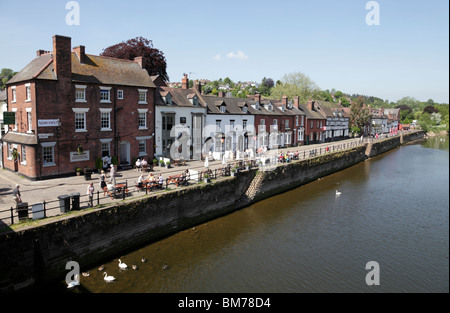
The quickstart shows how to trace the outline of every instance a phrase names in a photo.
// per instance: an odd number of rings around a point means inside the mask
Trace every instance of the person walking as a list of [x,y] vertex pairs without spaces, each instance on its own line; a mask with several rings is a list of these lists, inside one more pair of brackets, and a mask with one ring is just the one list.
[[88,205],[89,207],[93,207],[94,188],[93,183],[90,183],[87,188],[87,194],[89,198]]
[[116,176],[115,168],[113,164],[111,164],[110,167],[110,180],[109,182],[114,184],[115,185],[116,185],[116,181],[115,174]]
[[16,204],[16,206],[21,203],[22,203],[22,201],[20,192],[19,188],[20,190],[20,185],[18,184],[17,183],[14,190],[13,188],[12,196],[13,194],[13,198]]

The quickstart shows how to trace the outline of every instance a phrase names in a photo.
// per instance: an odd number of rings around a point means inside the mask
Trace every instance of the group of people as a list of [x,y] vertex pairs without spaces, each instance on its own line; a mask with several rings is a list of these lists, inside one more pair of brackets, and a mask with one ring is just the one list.
[[151,173],[150,172],[146,178],[144,178],[144,174],[141,174],[138,179],[137,182],[138,188],[140,189],[144,187],[144,182],[154,183],[158,183],[161,187],[163,184],[164,180],[162,174],[161,174],[157,177],[155,176]]
[[278,157],[278,161],[282,163],[287,163],[292,161],[293,160],[298,160],[299,158],[299,153],[298,149],[295,153],[293,152],[288,151],[283,153],[283,152],[280,153]]
[[148,166],[148,162],[143,158],[142,160],[138,158],[136,161],[135,166],[136,166],[136,170],[139,172],[140,171]]

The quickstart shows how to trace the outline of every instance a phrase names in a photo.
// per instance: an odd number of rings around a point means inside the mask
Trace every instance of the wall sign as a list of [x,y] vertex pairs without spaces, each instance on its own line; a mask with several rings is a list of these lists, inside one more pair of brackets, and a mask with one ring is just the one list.
[[89,161],[90,159],[90,155],[89,151],[82,151],[84,152],[80,154],[76,151],[77,152],[70,152],[70,162],[76,162],[85,161]]
[[38,120],[38,127],[58,127],[60,123],[59,119],[47,119],[43,120]]

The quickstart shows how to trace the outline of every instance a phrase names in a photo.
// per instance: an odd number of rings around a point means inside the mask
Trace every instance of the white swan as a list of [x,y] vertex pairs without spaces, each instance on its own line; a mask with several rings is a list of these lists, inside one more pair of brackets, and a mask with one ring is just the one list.
[[107,274],[108,273],[104,272],[104,280],[108,282],[114,281],[115,279],[115,277],[113,276],[107,276]]
[[127,264],[121,262],[120,258],[119,260],[119,267],[122,269],[126,269],[127,268]]
[[341,195],[342,193],[337,190],[336,191],[336,195]]
[[73,288],[79,285],[80,285],[79,276],[77,273],[74,278],[75,278],[75,280],[70,282],[67,287],[69,289]]

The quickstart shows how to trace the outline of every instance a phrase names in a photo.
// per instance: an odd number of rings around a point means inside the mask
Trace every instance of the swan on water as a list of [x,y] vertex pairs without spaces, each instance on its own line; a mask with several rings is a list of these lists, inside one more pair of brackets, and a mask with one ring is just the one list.
[[127,267],[127,266],[124,262],[123,264],[119,258],[119,267],[122,269],[126,269]]
[[108,273],[104,272],[104,280],[108,282],[114,281],[115,279],[115,277],[113,276],[107,276],[107,274]]
[[336,191],[336,195],[341,195],[342,193],[337,190]]

